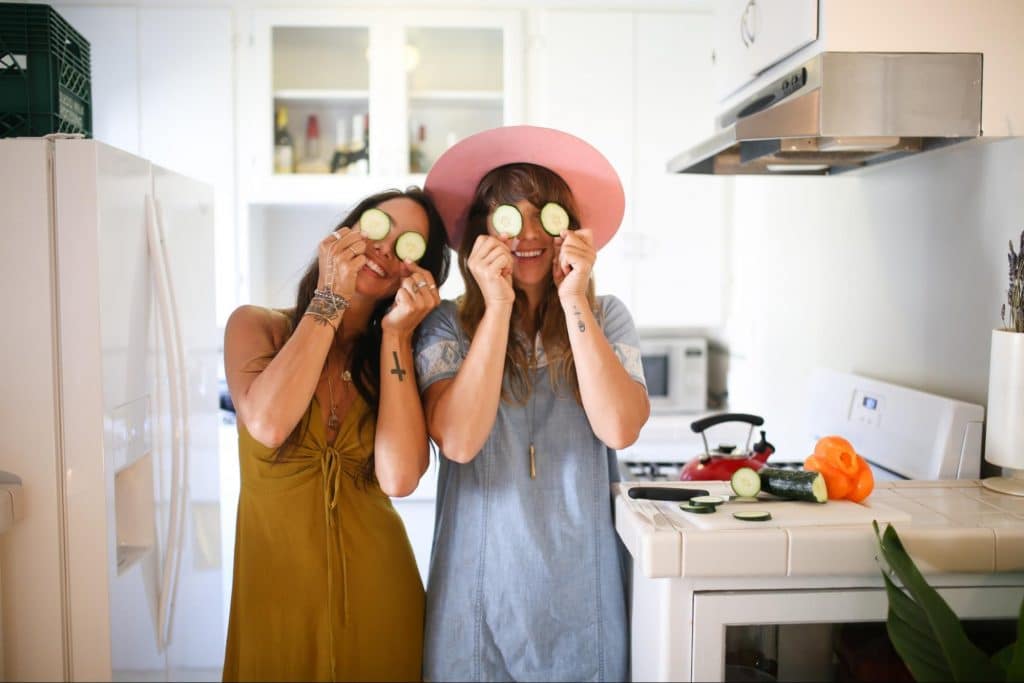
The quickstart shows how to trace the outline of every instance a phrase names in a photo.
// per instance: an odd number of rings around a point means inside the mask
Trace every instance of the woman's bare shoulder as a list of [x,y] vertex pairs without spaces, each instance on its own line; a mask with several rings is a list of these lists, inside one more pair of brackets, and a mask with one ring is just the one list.
[[291,311],[282,309],[276,309],[253,305],[244,305],[237,308],[228,319],[225,331],[225,337],[260,338],[270,343],[272,347],[279,348],[291,333],[292,327]]

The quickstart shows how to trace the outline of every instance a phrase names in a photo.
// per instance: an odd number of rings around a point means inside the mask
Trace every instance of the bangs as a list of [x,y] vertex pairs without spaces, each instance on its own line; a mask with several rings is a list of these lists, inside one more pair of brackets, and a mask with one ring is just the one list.
[[578,224],[578,217],[573,196],[568,186],[562,178],[546,168],[532,164],[518,163],[498,167],[489,172],[480,183],[478,197],[490,210],[501,204],[512,204],[525,199],[539,209],[549,202],[555,202],[561,205],[569,214],[571,226],[575,228]]

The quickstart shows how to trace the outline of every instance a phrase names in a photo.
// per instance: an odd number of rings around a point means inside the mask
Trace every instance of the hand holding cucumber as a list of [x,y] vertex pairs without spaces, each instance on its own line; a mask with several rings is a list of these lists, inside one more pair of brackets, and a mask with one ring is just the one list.
[[585,295],[593,267],[596,260],[596,250],[594,249],[592,233],[588,228],[574,231],[566,231],[563,236],[554,238],[554,261],[552,267],[552,274],[561,299],[576,295]]
[[432,309],[439,305],[440,297],[437,287],[430,272],[420,267],[410,260],[404,261],[410,275],[404,278],[396,294],[394,304],[380,322],[383,332],[393,332],[410,338],[414,330]]
[[367,246],[365,238],[358,232],[346,227],[342,227],[321,240],[318,250],[319,272],[317,288],[322,289],[326,288],[348,299],[354,294],[356,279],[359,271],[366,263],[365,251]]
[[510,246],[511,237],[496,237],[489,235],[479,235],[475,241],[468,260],[469,269],[481,290],[486,306],[514,302],[515,297],[512,282],[513,257]]

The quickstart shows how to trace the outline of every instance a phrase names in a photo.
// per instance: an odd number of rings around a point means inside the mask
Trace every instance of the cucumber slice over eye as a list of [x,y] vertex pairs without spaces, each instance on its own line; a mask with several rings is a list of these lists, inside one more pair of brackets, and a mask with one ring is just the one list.
[[764,511],[743,511],[741,512],[734,512],[732,517],[744,521],[750,521],[755,522],[768,521],[772,519],[771,513]]
[[567,211],[560,205],[554,202],[548,202],[542,208],[540,212],[540,220],[542,225],[546,232],[553,236],[559,236],[569,229],[570,221]]
[[503,204],[496,207],[492,215],[492,223],[496,232],[502,235],[513,237],[519,235],[522,229],[523,221],[522,216],[517,207],[509,204]]
[[379,240],[386,237],[391,227],[391,219],[386,213],[374,207],[363,212],[359,220],[360,229],[364,236],[372,240]]
[[417,261],[424,256],[427,246],[426,241],[420,233],[412,231],[408,231],[400,235],[395,242],[395,252],[399,259]]

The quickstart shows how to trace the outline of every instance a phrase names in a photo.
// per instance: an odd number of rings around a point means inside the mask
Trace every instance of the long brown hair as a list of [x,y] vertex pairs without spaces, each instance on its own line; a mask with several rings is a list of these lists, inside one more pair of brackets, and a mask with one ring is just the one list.
[[[458,252],[458,263],[465,285],[465,293],[458,302],[459,321],[469,338],[473,337],[484,313],[485,305],[482,293],[468,267],[468,259],[477,237],[487,233],[487,220],[490,212],[500,204],[512,204],[525,199],[539,209],[547,202],[557,202],[565,208],[570,218],[570,230],[579,229],[578,209],[570,188],[560,176],[544,167],[526,163],[515,163],[494,168],[479,183],[468,215],[467,228]],[[564,313],[560,304],[553,278],[549,272],[545,285],[546,289],[536,313],[533,328],[539,331],[548,362],[548,373],[552,388],[568,388],[579,403],[580,397],[576,369],[570,346]],[[516,324],[528,314],[528,302],[524,292],[516,288],[503,372],[510,379],[502,391],[503,400],[524,405],[533,391],[533,379],[529,371],[533,339],[523,341],[516,333],[520,326]],[[594,283],[591,277],[586,294],[589,307],[595,308]]]
[[[404,191],[392,189],[369,196],[356,205],[333,230],[354,226],[364,211],[373,208],[390,199],[405,198],[413,200],[423,208],[428,218],[428,234],[426,251],[417,264],[431,273],[438,287],[446,281],[450,266],[450,252],[445,241],[443,222],[432,201],[419,187],[411,186]],[[381,320],[395,301],[393,295],[377,302],[371,314],[366,330],[354,341],[351,360],[352,383],[371,410],[366,417],[375,419],[379,403],[380,373],[380,349],[382,341]],[[319,277],[319,260],[315,255],[298,285],[295,308],[291,313],[291,332],[296,329],[312,299]],[[372,451],[359,478],[364,484],[374,480],[374,456]],[[288,437],[285,446],[299,443],[300,422]]]

